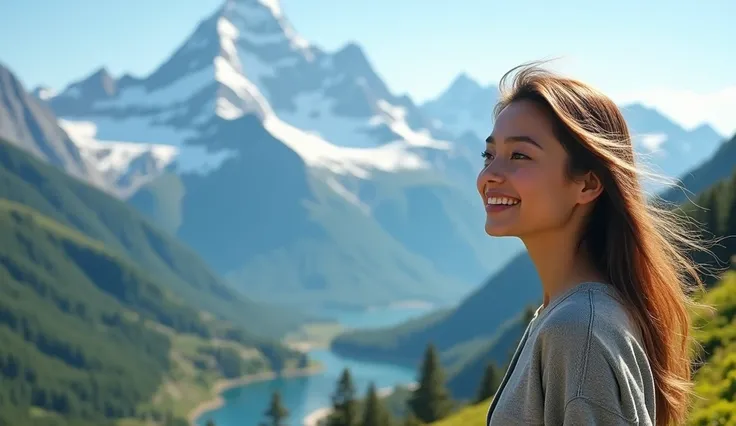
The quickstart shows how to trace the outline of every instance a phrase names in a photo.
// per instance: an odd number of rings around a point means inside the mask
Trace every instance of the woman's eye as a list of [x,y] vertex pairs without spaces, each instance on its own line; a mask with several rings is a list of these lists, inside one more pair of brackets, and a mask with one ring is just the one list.
[[487,151],[483,151],[481,154],[482,157],[486,160],[491,160],[494,158],[492,153],[491,153]]
[[516,152],[511,155],[511,159],[530,159],[529,157],[524,154]]

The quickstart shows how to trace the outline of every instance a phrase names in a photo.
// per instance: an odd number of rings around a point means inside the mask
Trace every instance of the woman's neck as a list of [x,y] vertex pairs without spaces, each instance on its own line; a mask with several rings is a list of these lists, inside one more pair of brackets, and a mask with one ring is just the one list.
[[592,281],[602,281],[603,277],[593,266],[584,247],[579,247],[578,239],[569,232],[559,231],[561,232],[553,232],[522,239],[541,279],[544,295],[544,306],[546,307],[550,300],[581,283]]

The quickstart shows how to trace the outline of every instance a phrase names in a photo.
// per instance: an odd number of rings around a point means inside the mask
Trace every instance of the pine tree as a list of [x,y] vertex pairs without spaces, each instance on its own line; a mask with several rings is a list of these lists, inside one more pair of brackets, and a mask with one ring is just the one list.
[[358,410],[355,387],[353,383],[350,372],[346,367],[338,380],[336,389],[332,396],[332,412],[326,422],[328,426],[356,426],[358,423]]
[[279,392],[275,391],[272,395],[271,401],[268,409],[264,413],[266,421],[262,422],[260,426],[285,426],[284,420],[289,416],[289,412],[283,404]]
[[361,426],[389,426],[392,422],[392,421],[389,411],[385,408],[381,399],[379,398],[377,390],[374,383],[371,383],[368,388],[365,405],[363,411],[363,418]]
[[426,350],[423,362],[421,367],[418,387],[413,392],[409,400],[409,408],[416,416],[420,420],[425,423],[430,423],[441,419],[448,415],[452,408],[452,401],[449,392],[445,386],[445,376],[435,346],[430,343]]
[[476,397],[476,401],[477,403],[485,401],[493,396],[498,388],[500,380],[499,370],[495,364],[489,362],[486,368],[478,389]]

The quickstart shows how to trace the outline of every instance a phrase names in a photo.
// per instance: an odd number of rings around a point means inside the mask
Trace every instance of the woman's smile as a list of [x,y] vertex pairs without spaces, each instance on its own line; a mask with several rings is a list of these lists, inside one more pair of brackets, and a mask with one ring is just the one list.
[[487,198],[486,204],[485,208],[488,213],[496,213],[508,210],[519,206],[520,200],[512,197],[502,196],[493,196]]

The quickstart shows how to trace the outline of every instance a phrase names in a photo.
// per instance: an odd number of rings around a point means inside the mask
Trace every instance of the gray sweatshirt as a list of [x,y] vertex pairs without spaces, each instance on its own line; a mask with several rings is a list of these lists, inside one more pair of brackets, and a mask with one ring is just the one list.
[[486,423],[491,426],[536,425],[655,425],[655,387],[652,373],[638,328],[628,314],[616,290],[610,285],[599,283],[583,283],[554,298],[545,308],[540,307],[528,326],[518,346],[500,386],[489,408]]

